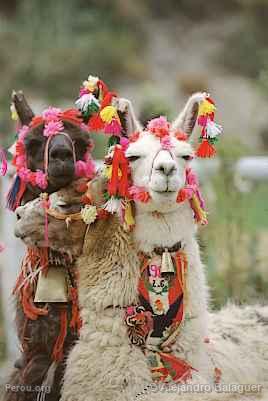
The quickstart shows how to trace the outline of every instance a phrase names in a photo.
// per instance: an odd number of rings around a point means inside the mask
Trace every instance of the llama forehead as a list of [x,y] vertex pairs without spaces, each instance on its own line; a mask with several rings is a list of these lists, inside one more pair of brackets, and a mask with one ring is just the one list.
[[[131,142],[126,152],[127,157],[135,155],[136,156],[146,156],[152,154],[159,151],[164,146],[162,146],[160,138],[151,133],[147,131],[143,131],[135,142]],[[169,150],[177,156],[189,155],[193,156],[194,152],[192,147],[190,143],[186,141],[176,139],[172,132],[168,137],[171,145]]]
[[137,155],[143,155],[145,156],[149,154],[159,150],[161,147],[160,141],[153,135],[145,131],[141,133],[138,139],[134,142],[130,142],[130,143],[126,152],[126,156]]

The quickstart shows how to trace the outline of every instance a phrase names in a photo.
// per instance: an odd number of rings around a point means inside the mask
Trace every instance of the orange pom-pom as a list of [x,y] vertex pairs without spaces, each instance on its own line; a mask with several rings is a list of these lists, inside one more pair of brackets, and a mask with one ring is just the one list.
[[203,158],[212,157],[216,155],[216,150],[214,146],[210,143],[209,142],[207,139],[203,139],[201,144],[198,149],[196,153],[197,156]]
[[178,193],[176,201],[178,203],[184,202],[187,198],[187,193],[185,189],[183,187]]

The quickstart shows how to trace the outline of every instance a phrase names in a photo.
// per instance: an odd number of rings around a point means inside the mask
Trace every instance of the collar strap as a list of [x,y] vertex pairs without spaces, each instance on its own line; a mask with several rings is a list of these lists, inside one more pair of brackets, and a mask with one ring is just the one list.
[[166,251],[170,253],[174,253],[179,251],[182,247],[181,243],[180,241],[176,243],[171,247],[158,247],[154,248],[154,253],[158,254],[156,255],[161,255]]

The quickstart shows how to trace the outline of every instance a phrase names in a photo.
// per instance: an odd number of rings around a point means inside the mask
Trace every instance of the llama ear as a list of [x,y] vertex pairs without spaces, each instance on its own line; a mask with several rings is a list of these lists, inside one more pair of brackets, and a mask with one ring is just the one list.
[[188,100],[184,108],[172,124],[172,130],[176,131],[177,130],[181,130],[187,134],[190,137],[194,128],[197,119],[199,107],[199,103],[206,99],[208,93],[204,92],[203,93],[199,92],[201,93],[196,93],[191,96]]
[[142,131],[143,129],[141,124],[136,117],[131,101],[125,98],[115,98],[114,100],[114,104],[117,109],[120,120],[123,128],[123,132],[124,136],[128,136],[134,132],[138,131]]
[[12,94],[12,102],[14,106],[19,118],[22,125],[29,125],[29,124],[34,116],[34,114],[31,108],[26,100],[24,95],[22,91],[13,91]]

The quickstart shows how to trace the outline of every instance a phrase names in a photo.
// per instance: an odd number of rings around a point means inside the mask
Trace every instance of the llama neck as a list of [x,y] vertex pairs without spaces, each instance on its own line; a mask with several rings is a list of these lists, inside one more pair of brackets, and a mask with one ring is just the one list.
[[204,269],[201,260],[198,243],[195,237],[196,229],[196,225],[193,218],[193,212],[188,202],[184,202],[176,211],[157,217],[151,213],[143,213],[138,207],[136,214],[136,225],[133,233],[137,248],[146,253],[152,253],[155,247],[171,247],[175,244],[180,241],[187,256],[188,264],[186,279],[186,299],[185,313],[188,319],[181,331],[178,341],[183,347],[186,352],[181,355],[185,360],[190,359],[196,366],[198,363],[195,359],[186,354],[193,347],[191,341],[189,345],[189,339],[190,337],[199,349],[206,334],[208,303],[209,296]]
[[155,247],[164,246],[170,247],[179,241],[186,245],[194,240],[196,229],[193,217],[193,213],[188,202],[183,202],[179,208],[171,212],[163,214],[159,214],[148,212],[144,212],[141,207],[137,205],[135,218],[136,222],[135,228],[133,233],[137,248],[146,253],[151,253]]

